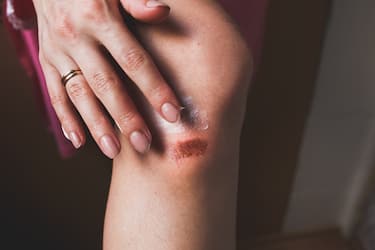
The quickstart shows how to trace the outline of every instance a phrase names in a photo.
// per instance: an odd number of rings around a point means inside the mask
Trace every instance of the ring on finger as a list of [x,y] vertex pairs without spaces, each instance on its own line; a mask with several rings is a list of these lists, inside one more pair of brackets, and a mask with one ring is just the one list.
[[67,73],[62,76],[61,81],[64,86],[66,86],[66,85],[69,81],[70,80],[76,76],[78,75],[82,75],[83,74],[81,70],[79,69],[75,69],[77,70],[71,70]]

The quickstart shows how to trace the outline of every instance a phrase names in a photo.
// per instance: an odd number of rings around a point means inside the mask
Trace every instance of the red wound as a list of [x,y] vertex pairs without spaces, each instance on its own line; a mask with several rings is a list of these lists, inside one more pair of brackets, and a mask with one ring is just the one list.
[[180,142],[178,143],[174,153],[175,153],[175,157],[178,159],[186,158],[195,156],[199,156],[203,155],[206,151],[209,144],[205,141],[200,139],[193,139],[188,141]]

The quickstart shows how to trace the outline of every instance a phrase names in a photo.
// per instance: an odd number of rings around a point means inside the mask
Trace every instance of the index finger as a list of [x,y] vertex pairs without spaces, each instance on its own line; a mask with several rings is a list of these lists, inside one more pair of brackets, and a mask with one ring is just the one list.
[[139,88],[156,111],[166,120],[170,122],[177,122],[180,118],[180,107],[179,102],[175,94],[171,88],[166,82],[154,63],[150,56],[129,31],[123,23],[116,23],[110,31],[101,34],[97,34],[97,37],[128,76]]

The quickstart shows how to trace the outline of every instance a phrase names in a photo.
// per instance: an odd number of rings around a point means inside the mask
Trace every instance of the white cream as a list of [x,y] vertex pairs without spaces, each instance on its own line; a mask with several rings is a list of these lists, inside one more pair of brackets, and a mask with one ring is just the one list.
[[184,108],[181,112],[181,119],[175,123],[171,123],[162,118],[159,114],[155,114],[155,119],[157,126],[167,133],[177,134],[186,132],[189,130],[196,130],[203,131],[209,129],[208,121],[207,112],[203,110],[199,110],[193,103],[193,98],[189,96],[182,100]]

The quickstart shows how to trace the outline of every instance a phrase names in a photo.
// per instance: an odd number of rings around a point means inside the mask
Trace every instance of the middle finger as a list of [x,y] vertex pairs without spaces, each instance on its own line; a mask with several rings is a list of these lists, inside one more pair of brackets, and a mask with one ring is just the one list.
[[94,93],[104,105],[116,123],[120,130],[129,140],[134,149],[141,153],[147,152],[150,147],[151,141],[151,134],[144,120],[137,109],[131,98],[126,91],[125,87],[113,68],[105,58],[97,46],[87,44],[75,50],[75,59],[83,72],[90,86]]

